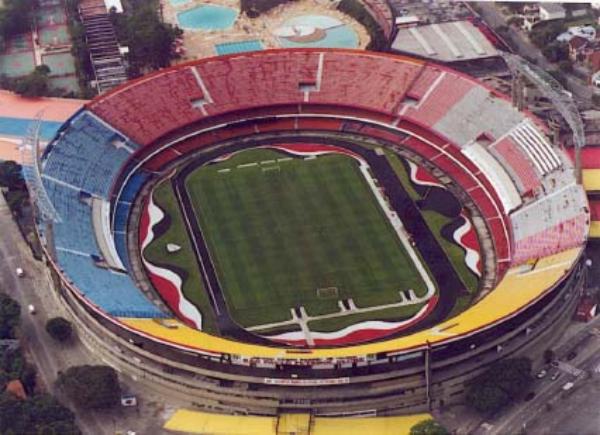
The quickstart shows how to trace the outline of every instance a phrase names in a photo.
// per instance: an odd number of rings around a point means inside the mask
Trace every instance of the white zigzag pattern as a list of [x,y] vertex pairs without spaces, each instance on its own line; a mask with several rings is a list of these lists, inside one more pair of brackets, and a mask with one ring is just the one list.
[[179,312],[195,325],[196,329],[202,330],[202,316],[198,309],[185,298],[181,290],[182,282],[181,277],[171,270],[157,266],[149,262],[145,257],[143,253],[144,249],[151,243],[154,238],[153,227],[161,221],[165,216],[162,210],[154,203],[151,194],[148,206],[148,211],[150,219],[148,230],[145,238],[142,243],[142,260],[145,266],[150,272],[171,282],[175,287],[178,293],[178,306]]

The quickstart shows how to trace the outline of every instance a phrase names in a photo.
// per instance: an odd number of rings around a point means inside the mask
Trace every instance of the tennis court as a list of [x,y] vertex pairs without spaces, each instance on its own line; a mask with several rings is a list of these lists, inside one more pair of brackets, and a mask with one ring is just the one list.
[[63,76],[68,75],[75,74],[75,65],[73,56],[68,52],[63,53],[49,54],[43,55],[42,60],[43,64],[47,65],[51,71],[51,76]]
[[33,52],[21,52],[19,53],[13,53],[0,55],[0,74],[4,74],[9,77],[19,77],[24,76],[32,72],[35,66]]
[[62,25],[66,24],[67,18],[63,7],[59,6],[51,6],[46,8],[40,8],[37,13],[38,27],[40,28],[53,26]]
[[40,45],[44,46],[48,46],[65,45],[70,43],[70,38],[68,33],[67,26],[63,25],[57,25],[59,26],[48,27],[39,29],[39,41]]

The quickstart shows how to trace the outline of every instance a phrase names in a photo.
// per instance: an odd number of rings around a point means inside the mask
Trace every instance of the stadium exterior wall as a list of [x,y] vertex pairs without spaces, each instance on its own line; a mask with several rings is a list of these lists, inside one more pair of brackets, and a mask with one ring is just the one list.
[[[431,353],[430,404],[426,396],[425,353],[408,361],[395,361],[391,358],[375,367],[358,367],[328,371],[312,371],[312,379],[320,379],[323,385],[306,387],[293,385],[294,375],[298,375],[299,367],[283,367],[273,370],[233,366],[225,360],[219,363],[201,358],[188,352],[171,349],[121,328],[115,323],[100,315],[82,299],[61,276],[54,263],[45,252],[50,267],[58,285],[58,293],[67,310],[73,317],[81,339],[92,352],[99,354],[103,360],[159,393],[187,402],[192,406],[215,412],[272,415],[282,412],[310,412],[316,415],[345,415],[368,414],[385,415],[408,414],[464,401],[465,384],[500,359],[511,356],[527,356],[537,359],[566,326],[574,311],[583,283],[583,267],[575,266],[562,283],[530,307],[526,319],[516,318],[503,323],[495,328],[497,335],[475,346],[472,338],[462,339],[448,345],[440,351]],[[292,385],[270,385],[268,378],[288,381]],[[330,386],[328,380],[348,378],[347,383]]]

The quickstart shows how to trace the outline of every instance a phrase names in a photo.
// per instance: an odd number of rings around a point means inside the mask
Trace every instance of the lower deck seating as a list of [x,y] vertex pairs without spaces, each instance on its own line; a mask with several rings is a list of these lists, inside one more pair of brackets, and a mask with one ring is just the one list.
[[122,317],[135,317],[150,318],[165,317],[163,313],[144,296],[127,274],[120,273],[98,267],[91,256],[72,253],[67,251],[57,250],[58,263],[75,286],[92,302],[110,315]]

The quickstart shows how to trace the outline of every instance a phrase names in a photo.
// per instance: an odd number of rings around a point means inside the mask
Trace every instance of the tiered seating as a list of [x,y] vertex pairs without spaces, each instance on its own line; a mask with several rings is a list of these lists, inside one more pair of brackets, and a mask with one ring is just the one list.
[[394,17],[390,6],[388,2],[384,0],[364,0],[364,4],[371,15],[375,20],[383,31],[385,38],[389,40],[391,38],[394,28]]
[[494,140],[504,135],[512,128],[524,119],[524,115],[518,111],[506,100],[497,96],[480,85],[467,92],[461,100],[456,102],[448,111],[433,127],[436,131],[446,136],[456,144],[462,146],[474,141],[487,140]]
[[114,316],[152,318],[165,317],[163,313],[144,296],[141,291],[137,289],[128,275],[100,268],[96,266],[93,259],[88,255],[80,255],[58,249],[57,253],[58,263],[72,282],[87,298],[104,311]]
[[520,148],[511,138],[507,136],[493,144],[490,148],[490,152],[495,155],[496,158],[502,162],[505,168],[516,182],[522,194],[528,194],[532,192],[536,192],[540,189],[541,185],[539,177],[536,173],[532,163],[526,156]]
[[406,61],[399,59],[377,57],[367,54],[354,54],[350,62],[346,53],[325,53],[323,65],[323,69],[319,91],[310,93],[310,102],[325,103],[335,102],[339,104],[381,111],[391,114],[396,114],[402,99],[405,93],[424,65],[413,61]]
[[147,86],[148,78],[144,78],[131,86],[106,95],[90,103],[90,109],[118,130],[123,132],[139,144],[146,144],[168,132],[188,124],[202,117],[202,111],[196,102],[203,101],[205,97],[192,69],[188,67],[168,71],[152,76],[151,85]]
[[518,264],[534,258],[538,258],[556,253],[566,249],[580,245],[585,241],[588,217],[586,210],[587,201],[584,194],[575,183],[564,187],[522,208],[511,215],[513,229],[514,247],[513,263]]
[[439,69],[432,67],[428,66],[423,68],[418,76],[406,94],[410,98],[418,101],[424,98],[425,96],[430,90],[434,86],[435,82],[443,77],[443,73]]
[[529,120],[525,120],[510,132],[511,137],[524,151],[537,169],[541,174],[545,175],[559,168],[562,164],[562,162],[550,143],[546,139]]
[[132,204],[140,190],[151,175],[141,170],[139,170],[130,177],[123,188],[114,213],[114,221],[113,232],[117,253],[127,270],[129,267],[129,258],[127,248],[127,227],[130,209]]
[[319,52],[304,51],[289,53],[276,52],[270,53],[264,53],[260,56],[247,55],[221,59],[217,58],[198,63],[196,68],[210,93],[214,104],[207,105],[207,111],[212,114],[258,106],[297,103],[304,101],[304,91],[316,87],[318,80]]
[[462,99],[469,91],[477,86],[475,83],[454,73],[443,71],[441,79],[435,81],[435,86],[429,92],[424,99],[418,101],[416,106],[404,107],[403,111],[404,115],[428,126],[432,126],[445,116],[450,109]]
[[531,236],[515,241],[514,250],[513,264],[520,264],[525,262],[530,259],[545,257],[580,245],[586,241],[587,217],[583,212],[576,217],[563,221],[558,224],[538,232]]
[[69,188],[51,181],[45,179],[44,183],[47,193],[57,212],[62,222],[54,223],[54,242],[57,249],[65,249],[92,254],[98,254],[98,249],[95,240],[92,226],[91,205],[84,203],[81,192]]
[[70,124],[47,154],[43,163],[43,170],[44,176],[60,180],[77,188],[107,198],[113,180],[121,167],[130,155],[130,150],[133,145],[88,114],[84,112],[73,119]]

